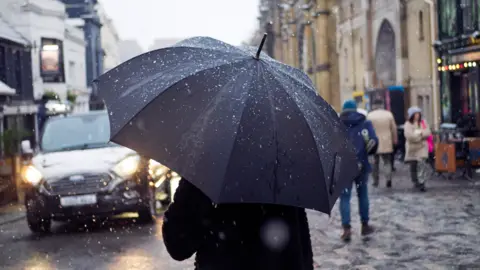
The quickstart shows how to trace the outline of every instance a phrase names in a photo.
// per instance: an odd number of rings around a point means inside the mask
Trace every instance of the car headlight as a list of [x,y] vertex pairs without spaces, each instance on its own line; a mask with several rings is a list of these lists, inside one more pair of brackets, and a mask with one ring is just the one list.
[[27,182],[33,185],[33,186],[37,186],[41,181],[43,177],[40,171],[33,166],[32,165],[28,165],[23,172],[23,179]]
[[130,177],[138,171],[140,164],[140,157],[136,155],[132,156],[129,156],[122,160],[114,166],[113,171],[116,174],[122,178],[128,178]]

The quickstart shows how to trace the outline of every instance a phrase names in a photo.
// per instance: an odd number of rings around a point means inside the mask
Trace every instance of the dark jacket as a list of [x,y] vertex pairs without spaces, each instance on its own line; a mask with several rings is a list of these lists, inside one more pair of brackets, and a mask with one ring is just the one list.
[[372,124],[370,121],[366,120],[366,116],[362,114],[355,111],[345,111],[340,114],[341,120],[347,128],[347,130],[351,142],[355,148],[357,153],[357,157],[362,166],[363,171],[367,173],[371,171],[371,166],[368,160],[368,153],[365,148],[366,143],[363,138],[361,134],[362,130],[367,130],[369,135],[370,139],[375,141],[375,144],[378,145],[378,139]]
[[167,250],[173,259],[181,261],[189,258],[196,252],[195,270],[242,270],[246,269],[253,270],[298,270],[313,269],[313,258],[308,223],[305,210],[298,208],[274,205],[246,204],[213,205],[210,199],[194,186],[185,180],[181,180],[178,188],[174,197],[174,201],[164,215],[163,234],[164,242]]

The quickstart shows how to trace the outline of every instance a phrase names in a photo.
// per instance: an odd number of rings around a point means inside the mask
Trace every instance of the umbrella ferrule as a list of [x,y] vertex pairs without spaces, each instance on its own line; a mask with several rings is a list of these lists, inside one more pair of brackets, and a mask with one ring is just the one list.
[[263,36],[262,40],[260,44],[255,57],[254,58],[258,60],[260,59],[260,55],[265,42],[266,40],[267,34],[266,32]]

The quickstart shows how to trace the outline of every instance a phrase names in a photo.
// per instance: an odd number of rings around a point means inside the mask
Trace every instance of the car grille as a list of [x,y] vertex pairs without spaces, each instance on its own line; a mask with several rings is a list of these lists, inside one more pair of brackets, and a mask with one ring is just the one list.
[[55,182],[48,184],[47,189],[54,195],[73,195],[80,194],[95,193],[100,191],[108,185],[111,180],[111,176],[108,174],[88,174],[90,175],[83,174],[84,180],[78,181],[72,181],[69,176],[61,179]]

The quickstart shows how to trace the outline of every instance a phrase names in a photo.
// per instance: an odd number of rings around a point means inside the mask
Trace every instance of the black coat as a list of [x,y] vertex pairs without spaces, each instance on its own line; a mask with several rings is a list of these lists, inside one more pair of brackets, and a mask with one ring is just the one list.
[[228,204],[215,206],[201,191],[187,181],[181,180],[175,195],[174,201],[164,215],[163,233],[164,243],[169,253],[173,259],[181,261],[189,258],[196,252],[195,270],[246,270],[302,270],[313,269],[313,257],[308,222],[305,210],[298,208],[273,205],[247,204]]

